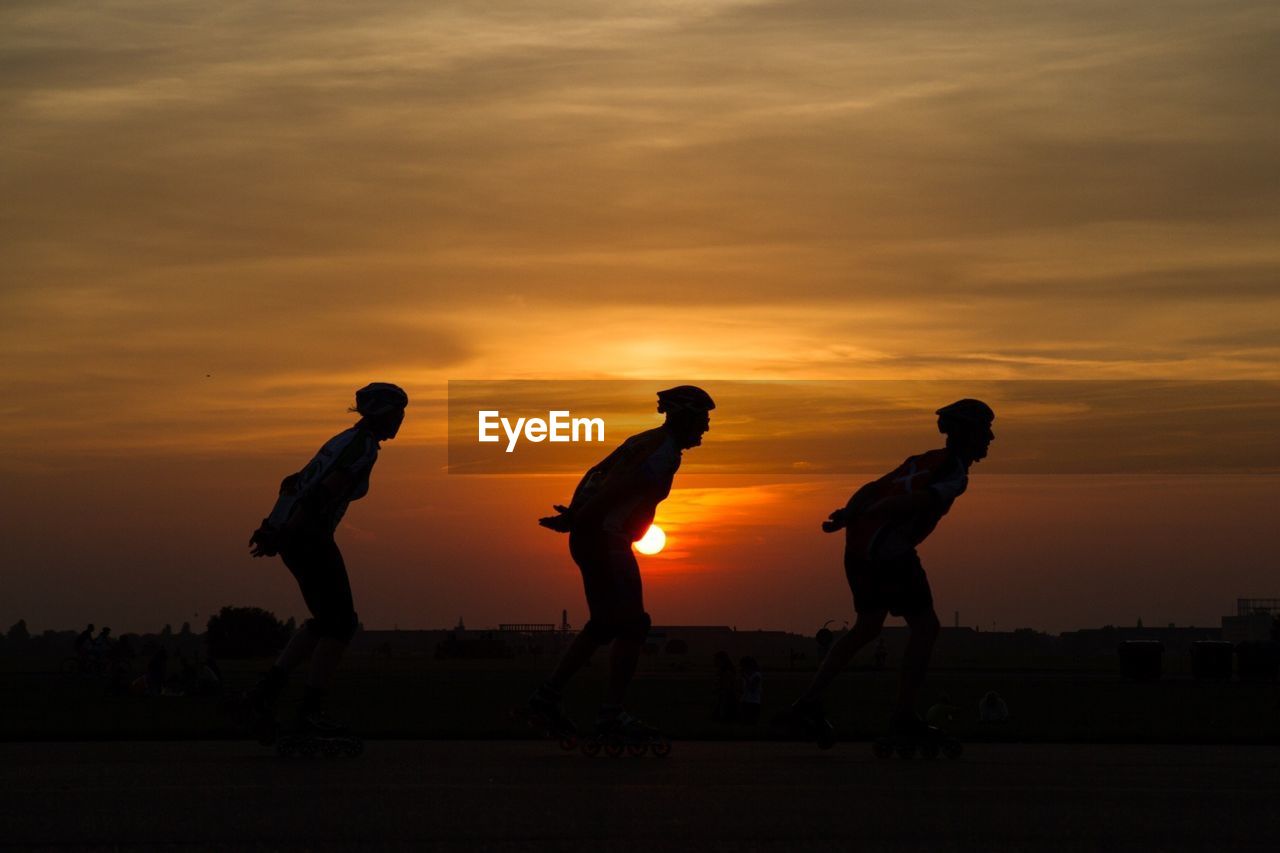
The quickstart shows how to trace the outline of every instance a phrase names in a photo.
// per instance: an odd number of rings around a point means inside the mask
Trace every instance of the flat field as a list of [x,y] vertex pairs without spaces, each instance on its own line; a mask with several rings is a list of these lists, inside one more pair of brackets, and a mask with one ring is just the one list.
[[700,851],[1097,851],[1271,851],[1280,832],[1279,748],[1258,746],[973,744],[959,761],[876,760],[864,744],[822,752],[796,744],[728,741],[680,743],[669,759],[590,758],[546,744],[503,741],[387,741],[371,742],[360,759],[283,760],[249,743],[197,741],[0,744],[0,846],[25,849],[314,850],[562,851],[569,853]]
[[[961,739],[983,742],[1280,743],[1280,684],[1197,682],[1185,676],[1169,676],[1156,682],[1130,683],[1109,672],[942,669],[932,673],[922,696],[925,707],[944,697],[958,709],[950,727]],[[353,655],[345,664],[332,696],[332,711],[369,738],[514,738],[529,734],[507,715],[545,675],[551,660],[437,660],[429,658],[377,659]],[[234,736],[223,698],[187,696],[145,696],[109,692],[105,678],[58,674],[58,661],[7,661],[0,683],[0,740],[197,739]],[[635,683],[629,704],[634,712],[682,739],[751,740],[772,738],[765,721],[802,691],[808,672],[771,670],[765,672],[765,702],[760,724],[712,720],[714,675],[709,668],[677,671],[646,664]],[[844,739],[865,740],[880,734],[896,689],[896,671],[853,670],[842,677],[828,696],[827,711]],[[602,688],[604,666],[600,660],[568,690],[567,708],[582,725],[590,722]],[[1006,699],[1012,718],[996,727],[977,722],[977,705],[984,692],[995,689]],[[267,662],[236,662],[223,664],[227,697],[249,686]],[[299,695],[299,683],[284,696],[285,706]]]

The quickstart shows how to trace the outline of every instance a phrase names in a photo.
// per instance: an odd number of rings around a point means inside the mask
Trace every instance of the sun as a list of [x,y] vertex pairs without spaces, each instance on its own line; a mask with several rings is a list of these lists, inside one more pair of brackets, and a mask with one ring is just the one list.
[[635,550],[641,554],[650,555],[659,553],[666,544],[666,535],[658,525],[652,524],[640,539],[633,543]]

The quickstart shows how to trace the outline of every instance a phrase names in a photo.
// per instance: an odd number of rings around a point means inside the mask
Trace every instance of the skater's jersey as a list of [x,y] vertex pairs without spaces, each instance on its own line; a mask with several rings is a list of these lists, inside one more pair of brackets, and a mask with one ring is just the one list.
[[675,474],[681,464],[682,452],[668,429],[660,427],[631,437],[586,473],[577,486],[570,504],[570,512],[580,509],[608,482],[610,490],[618,489],[613,504],[605,509],[599,529],[606,533],[625,536],[632,542],[640,539],[653,521],[657,506],[669,495]]
[[329,440],[316,454],[306,467],[282,481],[279,496],[268,518],[272,526],[283,528],[317,487],[334,472],[346,471],[349,483],[343,494],[335,495],[322,505],[320,522],[331,531],[336,530],[350,503],[365,496],[368,491],[370,473],[377,459],[380,444],[371,432],[358,427],[352,427]]
[[[891,559],[910,551],[927,538],[955,501],[967,488],[967,466],[961,458],[944,448],[910,457],[894,470],[877,480],[863,486],[850,499],[846,506],[846,559],[858,561]],[[936,498],[929,507],[909,514],[900,513],[866,512],[866,508],[884,498],[918,493],[925,490],[931,491]]]

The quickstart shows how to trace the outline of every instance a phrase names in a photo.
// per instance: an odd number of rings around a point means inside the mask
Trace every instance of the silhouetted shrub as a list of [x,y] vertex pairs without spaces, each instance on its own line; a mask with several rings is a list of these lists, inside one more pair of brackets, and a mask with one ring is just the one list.
[[287,642],[288,634],[284,625],[271,613],[260,608],[227,606],[208,620],[206,640],[211,654],[218,658],[237,659],[264,657],[275,653]]
[[20,619],[7,631],[7,640],[12,643],[17,644],[26,643],[30,638],[30,634],[26,623],[24,619]]

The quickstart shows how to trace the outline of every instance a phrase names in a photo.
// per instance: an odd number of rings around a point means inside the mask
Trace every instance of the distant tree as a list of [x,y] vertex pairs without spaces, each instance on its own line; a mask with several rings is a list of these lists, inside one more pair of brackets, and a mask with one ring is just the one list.
[[166,639],[170,639],[173,635],[173,630],[171,624],[166,623],[162,629],[160,633],[161,638]]
[[239,659],[269,656],[277,651],[285,644],[289,635],[285,626],[270,612],[256,607],[233,607],[227,606],[208,620],[206,640],[211,654],[218,658]]
[[7,641],[17,644],[28,642],[30,638],[30,634],[25,619],[20,619],[7,631]]
[[179,637],[183,639],[190,639],[192,636],[192,630],[189,622],[184,621],[179,633]]

